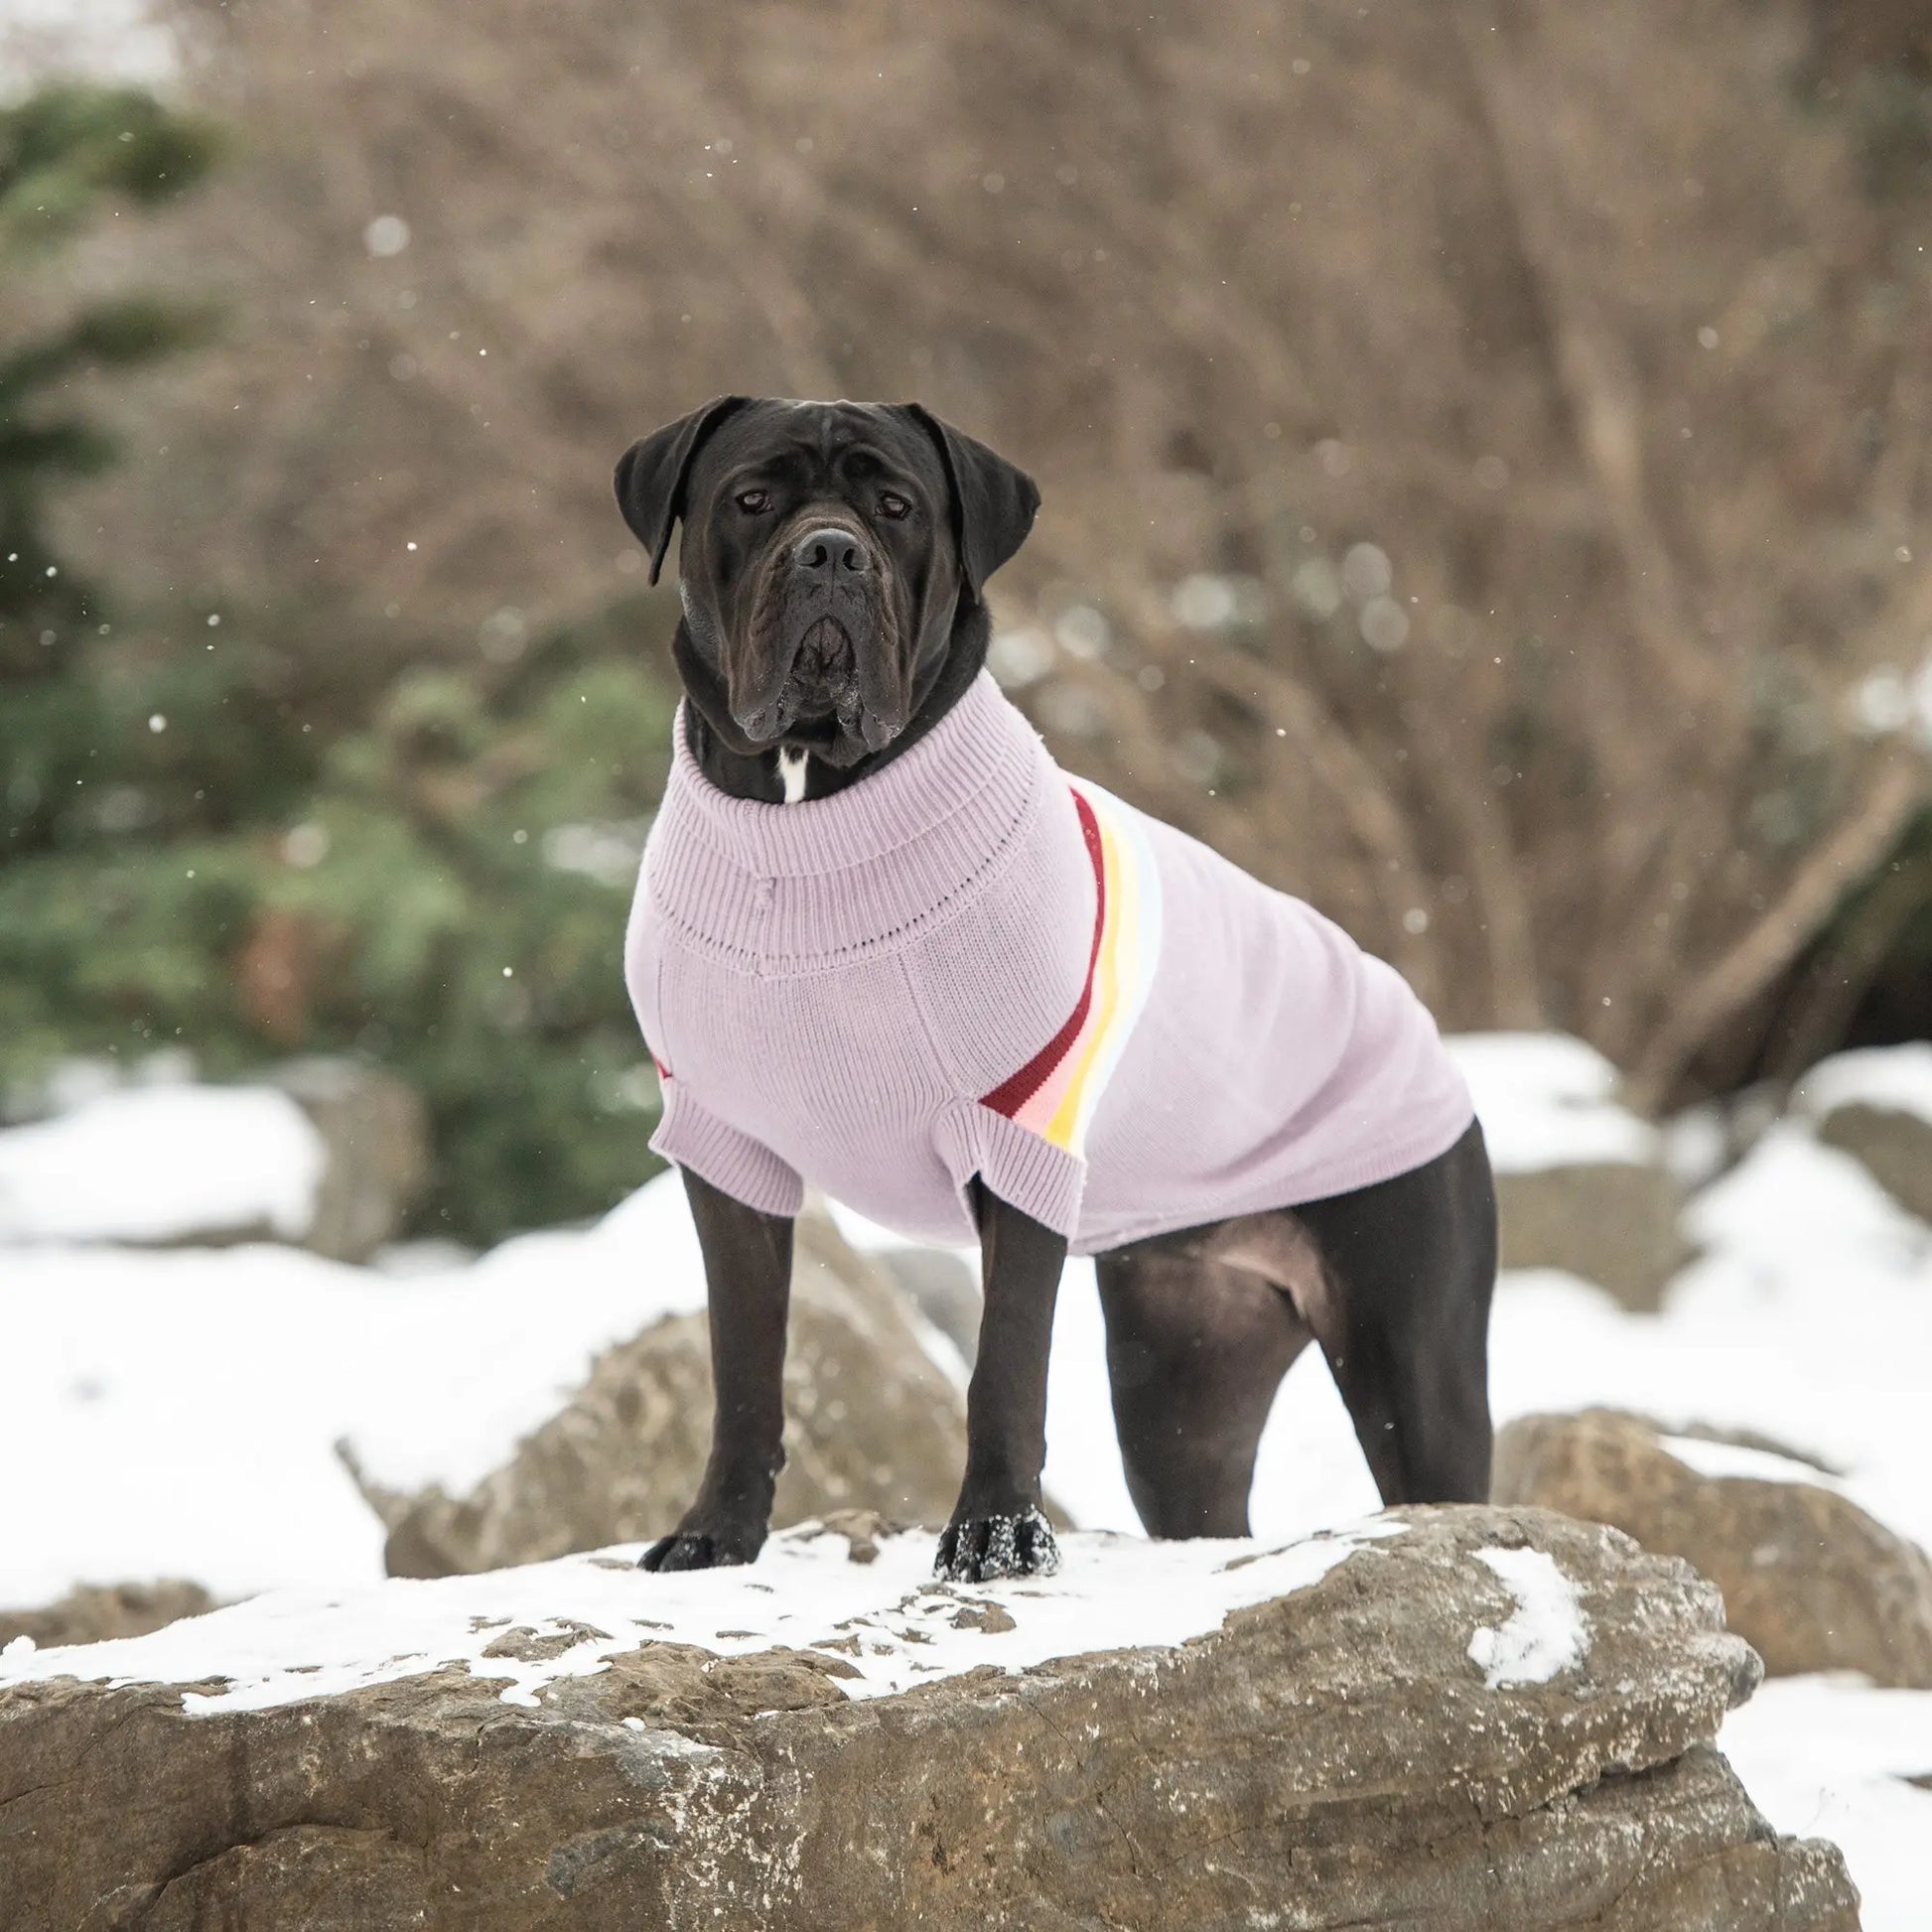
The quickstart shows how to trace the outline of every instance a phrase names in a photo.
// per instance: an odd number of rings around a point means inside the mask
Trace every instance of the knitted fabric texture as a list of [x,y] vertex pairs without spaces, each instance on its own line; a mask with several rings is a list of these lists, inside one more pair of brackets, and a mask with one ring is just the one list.
[[725,795],[694,764],[679,714],[671,778],[646,848],[626,939],[627,987],[661,1075],[666,1110],[651,1146],[735,1197],[773,1215],[797,1211],[806,1179],[876,1221],[918,1240],[971,1241],[970,1179],[1062,1233],[1079,1254],[1236,1214],[1307,1202],[1398,1175],[1446,1152],[1469,1125],[1472,1105],[1429,1015],[1401,978],[1306,903],[1259,884],[1197,842],[1059,769],[1031,726],[984,672],[954,709],[902,756],[831,798],[777,806]]

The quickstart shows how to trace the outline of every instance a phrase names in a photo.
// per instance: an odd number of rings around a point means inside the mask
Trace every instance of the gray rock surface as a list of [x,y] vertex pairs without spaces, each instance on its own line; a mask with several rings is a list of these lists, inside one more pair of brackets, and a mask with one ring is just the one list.
[[[1718,1592],[1677,1561],[1648,1555],[1614,1532],[1533,1510],[1398,1511],[1403,1534],[1356,1549],[1313,1585],[1234,1612],[1212,1633],[1176,1646],[1058,1657],[1016,1673],[974,1668],[901,1694],[847,1700],[852,1663],[814,1648],[720,1656],[669,1640],[619,1652],[599,1674],[551,1681],[522,1709],[459,1666],[271,1709],[185,1715],[181,1685],[84,1683],[59,1674],[0,1693],[0,1892],[29,1925],[176,1932],[214,1926],[545,1932],[701,1925],[759,1928],[1232,1928],[1395,1926],[1480,1932],[1854,1932],[1858,1902],[1835,1848],[1773,1835],[1712,1744],[1723,1715],[1755,1687],[1757,1660],[1723,1624]],[[1578,1593],[1589,1637],[1581,1658],[1548,1679],[1490,1688],[1469,1652],[1476,1631],[1504,1626],[1522,1605],[1478,1551],[1545,1551]],[[1048,1609],[1016,1584],[970,1595],[995,1632]],[[41,1662],[88,1669],[85,1651]]]
[[1853,1156],[1900,1204],[1921,1219],[1932,1223],[1932,1121],[1916,1113],[1863,1101],[1848,1101],[1825,1112],[1816,1125],[1818,1140]]
[[1497,1503],[1540,1506],[1619,1528],[1652,1552],[1684,1558],[1722,1589],[1730,1626],[1755,1648],[1774,1676],[1840,1669],[1862,1671],[1881,1686],[1932,1688],[1932,1565],[1915,1545],[1822,1482],[1704,1474],[1671,1452],[1656,1424],[1609,1409],[1522,1418],[1499,1432],[1491,1492]]
[[346,1057],[310,1056],[265,1069],[262,1080],[287,1092],[305,1111],[323,1138],[328,1154],[304,1247],[338,1260],[361,1264],[397,1235],[429,1174],[432,1159],[428,1117],[420,1096],[405,1082],[379,1067]]
[[[713,1402],[706,1317],[696,1313],[663,1318],[599,1359],[587,1384],[501,1467],[463,1497],[436,1488],[402,1497],[357,1474],[389,1530],[385,1561],[392,1576],[427,1577],[490,1570],[656,1536],[672,1529],[697,1490],[706,1457]],[[897,1287],[878,1263],[851,1250],[822,1212],[798,1218],[785,1375],[787,1460],[776,1487],[774,1528],[856,1507],[911,1523],[944,1523],[957,1495],[966,1456],[962,1393],[926,1354]]]
[[1614,1162],[1569,1165],[1496,1174],[1501,1264],[1504,1268],[1560,1267],[1601,1286],[1626,1308],[1645,1312],[1659,1308],[1665,1287],[1692,1253],[1679,1225],[1685,1197],[1676,1177],[1658,1163]]
[[149,1584],[126,1583],[112,1586],[79,1586],[53,1604],[31,1609],[0,1610],[0,1648],[24,1635],[42,1647],[90,1643],[145,1634],[183,1617],[198,1615],[215,1606],[213,1597],[200,1585],[180,1580],[165,1580]]
[[1690,1254],[1679,1224],[1685,1189],[1671,1168],[1670,1138],[1623,1103],[1619,1071],[1602,1053],[1578,1038],[1558,1034],[1501,1034],[1451,1035],[1447,1046],[1469,1085],[1495,1173],[1502,1267],[1562,1269],[1596,1283],[1633,1311],[1657,1309],[1665,1287]]

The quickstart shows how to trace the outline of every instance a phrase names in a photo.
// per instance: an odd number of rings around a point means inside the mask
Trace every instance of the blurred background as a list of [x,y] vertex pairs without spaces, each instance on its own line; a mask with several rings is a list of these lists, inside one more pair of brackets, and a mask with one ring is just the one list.
[[[1453,1035],[1499,1169],[1505,1263],[1490,1345],[1499,1497],[1608,1521],[1704,1570],[1775,1676],[1722,1739],[1773,1823],[1845,1845],[1874,1932],[1921,1927],[1932,1765],[1932,1509],[1925,1483],[1932,1297],[1932,23],[1923,0],[1369,0],[783,4],[0,0],[0,1685],[34,1647],[128,1633],[263,1588],[480,1571],[668,1530],[702,1467],[710,1402],[701,1267],[679,1189],[646,1151],[659,1094],[621,988],[621,930],[669,753],[675,584],[654,591],[610,496],[614,461],[633,438],[722,391],[921,401],[1034,473],[1045,499],[1034,537],[993,585],[995,671],[1063,760],[1319,906],[1404,972]],[[794,1283],[780,1525],[850,1509],[942,1521],[957,1485],[978,1297],[971,1255],[918,1249],[815,1204]],[[1064,1283],[1050,1367],[1048,1499],[1078,1527],[1135,1530],[1114,1445],[1090,1267]],[[1255,1526],[1280,1538],[1377,1506],[1347,1422],[1313,1350],[1292,1372],[1261,1449]]]
[[705,8],[188,4],[141,13],[13,0],[0,138],[0,1082],[24,1118],[63,1059],[184,1048],[210,1074],[326,1049],[390,1067],[428,1103],[434,1159],[412,1225],[473,1241],[605,1208],[644,1176],[655,1093],[618,983],[615,938],[665,759],[674,591],[648,594],[607,481],[629,439],[720,390],[920,399],[1034,471],[1045,494],[1036,536],[996,586],[997,669],[1063,759],[1326,910],[1399,966],[1450,1027],[1565,1028],[1608,1054],[1645,1110],[1795,1073],[1837,1045],[1923,1035],[1932,1022],[1932,29],[1913,0],[1701,0],[1701,4],[1213,5]]

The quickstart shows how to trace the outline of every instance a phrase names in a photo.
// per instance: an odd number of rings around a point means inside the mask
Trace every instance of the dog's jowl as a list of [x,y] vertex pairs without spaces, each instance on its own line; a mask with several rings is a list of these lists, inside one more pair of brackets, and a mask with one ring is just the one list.
[[1305,903],[1255,882],[1198,843],[1059,767],[987,672],[986,579],[1024,542],[1039,499],[1020,470],[918,407],[725,398],[643,439],[619,464],[618,498],[657,571],[681,522],[680,706],[669,786],[648,843],[625,948],[629,988],[665,1091],[655,1148],[681,1167],[705,1254],[718,1403],[709,1465],[687,1517],[643,1559],[654,1570],[751,1561],[763,1541],[782,1447],[781,1381],[792,1222],[806,1181],[912,1237],[981,1241],[986,1296],[961,1496],[938,1549],[943,1574],[976,1579],[1051,1568],[1056,1554],[1039,1506],[1047,1352],[1064,1255],[1096,1256],[1117,1427],[1131,1493],[1152,1534],[1243,1535],[1255,1450],[1281,1377],[1311,1338],[1324,1351],[1385,1501],[1481,1500],[1487,1489],[1486,1328],[1495,1258],[1493,1197],[1479,1127],[1430,1017],[1397,974]]

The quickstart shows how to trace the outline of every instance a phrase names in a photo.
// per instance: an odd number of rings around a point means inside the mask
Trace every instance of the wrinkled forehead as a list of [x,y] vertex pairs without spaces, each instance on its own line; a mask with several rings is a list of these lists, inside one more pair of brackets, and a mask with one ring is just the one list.
[[750,476],[835,489],[842,483],[900,482],[916,483],[935,506],[944,504],[948,485],[932,436],[905,410],[890,405],[847,402],[760,400],[732,415],[706,444],[693,470],[691,495],[699,501],[724,484]]

